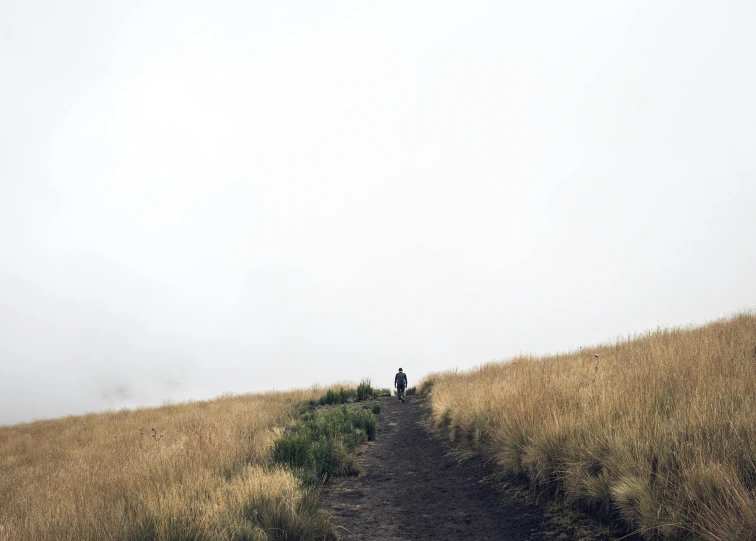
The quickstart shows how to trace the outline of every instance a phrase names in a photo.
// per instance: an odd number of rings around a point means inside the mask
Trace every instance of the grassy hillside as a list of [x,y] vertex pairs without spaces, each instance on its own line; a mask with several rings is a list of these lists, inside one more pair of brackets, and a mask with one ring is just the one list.
[[317,399],[322,391],[302,391],[228,397],[212,401],[67,418],[0,428],[0,539],[66,540],[143,539],[333,539],[332,527],[318,509],[317,493],[304,488],[288,468],[272,465],[273,443],[297,415],[300,404]]
[[659,537],[728,540],[756,539],[756,315],[743,314],[693,329],[667,329],[558,356],[516,358],[506,362],[488,364],[469,372],[436,374],[426,379],[418,390],[429,397],[434,424],[459,445],[479,450],[497,463],[503,472],[526,477],[537,488],[562,494],[568,502],[621,518],[649,539]]

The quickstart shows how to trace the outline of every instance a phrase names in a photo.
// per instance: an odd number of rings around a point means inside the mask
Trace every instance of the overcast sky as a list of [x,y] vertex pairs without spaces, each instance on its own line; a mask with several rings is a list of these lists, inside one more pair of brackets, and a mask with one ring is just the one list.
[[375,385],[390,386],[400,365],[412,384],[431,370],[468,367],[524,352],[551,353],[664,325],[702,322],[756,306],[756,4],[752,0],[639,2],[241,1],[0,1],[0,423],[275,388],[279,389],[371,377]]

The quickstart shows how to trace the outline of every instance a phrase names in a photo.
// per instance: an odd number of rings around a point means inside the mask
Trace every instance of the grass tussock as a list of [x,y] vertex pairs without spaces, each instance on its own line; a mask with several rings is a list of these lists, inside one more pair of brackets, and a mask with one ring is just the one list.
[[295,416],[299,404],[318,397],[320,390],[225,397],[212,401],[64,418],[0,428],[0,540],[34,539],[49,540],[155,539],[232,540],[335,539],[332,526],[318,509],[317,493],[303,486],[292,473],[273,464],[270,459],[273,443]]
[[371,385],[371,379],[363,379],[358,386],[356,393],[358,401],[364,401],[369,399],[374,396],[374,390]]
[[517,358],[507,362],[487,364],[469,372],[440,373],[427,377],[417,391],[429,397],[433,423],[457,444],[482,451],[508,473],[524,476],[536,488],[561,493],[568,502],[606,515],[619,516],[633,529],[650,538],[694,538],[714,541],[756,539],[756,315],[747,313],[692,329],[665,329],[559,356]]
[[354,398],[350,392],[342,387],[337,390],[335,389],[328,389],[326,393],[320,397],[317,403],[322,406],[324,405],[343,404],[347,403],[350,399]]

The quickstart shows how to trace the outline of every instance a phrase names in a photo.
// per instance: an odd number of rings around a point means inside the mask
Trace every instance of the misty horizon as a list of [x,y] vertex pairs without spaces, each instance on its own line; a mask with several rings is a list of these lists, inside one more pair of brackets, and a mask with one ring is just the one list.
[[266,390],[299,388],[370,378],[376,387],[391,387],[396,369],[403,366],[411,386],[430,371],[467,368],[524,353],[557,353],[665,326],[699,324],[756,307],[756,212],[756,75],[747,68],[756,45],[756,4],[744,1],[605,4],[594,0],[565,4],[386,2],[379,5],[235,2],[77,2],[63,4],[9,1],[0,22],[0,119],[0,424]]

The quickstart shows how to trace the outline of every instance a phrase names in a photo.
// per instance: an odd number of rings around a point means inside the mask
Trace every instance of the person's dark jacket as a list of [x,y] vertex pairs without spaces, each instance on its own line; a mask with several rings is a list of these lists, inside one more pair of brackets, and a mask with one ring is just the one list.
[[395,386],[397,387],[406,388],[407,386],[407,377],[405,373],[403,372],[398,372],[395,377]]

